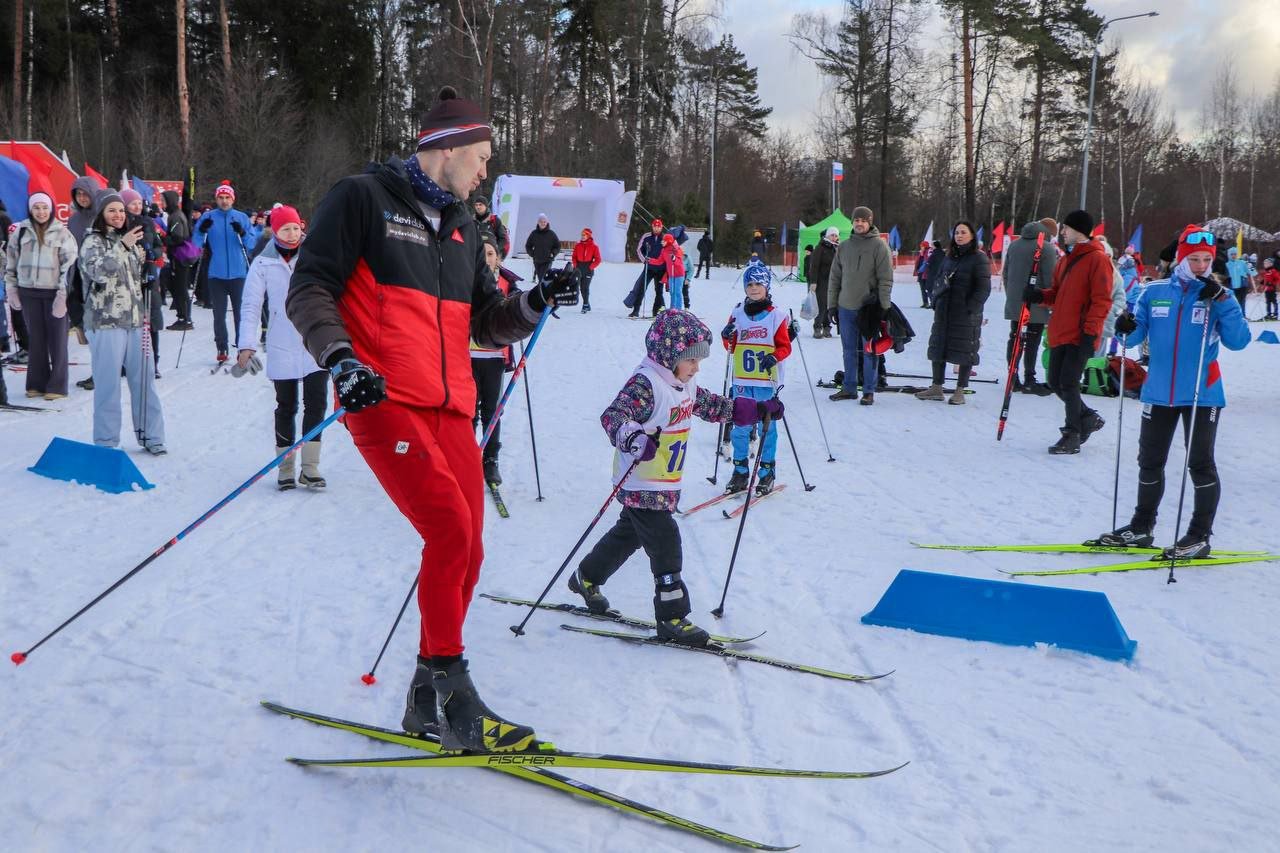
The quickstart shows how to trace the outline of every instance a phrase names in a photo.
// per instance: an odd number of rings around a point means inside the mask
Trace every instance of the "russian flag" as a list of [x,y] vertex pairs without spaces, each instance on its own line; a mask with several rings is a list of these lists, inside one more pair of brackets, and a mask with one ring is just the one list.
[[832,161],[832,179],[837,182],[841,182],[843,178],[843,163],[836,161]]

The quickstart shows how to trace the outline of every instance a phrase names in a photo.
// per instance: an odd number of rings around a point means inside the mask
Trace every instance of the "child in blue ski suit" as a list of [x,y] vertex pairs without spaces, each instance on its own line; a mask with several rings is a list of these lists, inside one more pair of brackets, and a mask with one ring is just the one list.
[[[781,363],[791,352],[790,331],[786,316],[771,303],[771,273],[766,265],[752,262],[744,271],[743,280],[746,299],[735,308],[720,336],[732,362],[732,384],[730,396],[734,399],[748,398],[760,401],[774,400],[782,383]],[[736,423],[730,435],[733,448],[734,472],[726,488],[727,494],[744,491],[748,486],[749,469],[748,464],[750,436],[757,423],[740,424]],[[761,438],[759,476],[756,493],[762,495],[771,491],[775,483],[777,424],[772,420],[767,431]]]

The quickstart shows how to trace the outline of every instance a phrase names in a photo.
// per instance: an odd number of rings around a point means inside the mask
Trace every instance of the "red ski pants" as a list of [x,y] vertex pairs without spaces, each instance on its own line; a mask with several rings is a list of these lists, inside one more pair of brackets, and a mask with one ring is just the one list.
[[418,599],[421,618],[420,655],[457,655],[463,652],[462,628],[483,560],[484,487],[481,457],[470,418],[448,410],[412,408],[386,399],[378,405],[344,417],[355,444],[392,501],[424,540],[419,576]]

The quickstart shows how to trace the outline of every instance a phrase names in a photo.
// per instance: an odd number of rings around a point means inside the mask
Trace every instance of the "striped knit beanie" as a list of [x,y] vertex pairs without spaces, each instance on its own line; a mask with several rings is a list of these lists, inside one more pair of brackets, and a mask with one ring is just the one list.
[[492,130],[487,118],[479,106],[473,102],[459,97],[454,87],[446,86],[440,92],[437,101],[424,117],[418,139],[417,150],[444,149],[463,146],[478,142],[492,140]]

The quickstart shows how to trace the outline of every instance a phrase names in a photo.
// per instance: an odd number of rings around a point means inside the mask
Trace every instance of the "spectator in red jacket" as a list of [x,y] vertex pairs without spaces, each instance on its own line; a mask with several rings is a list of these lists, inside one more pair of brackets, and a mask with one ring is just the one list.
[[1055,266],[1051,287],[1044,290],[1028,284],[1023,299],[1029,304],[1041,303],[1053,309],[1047,328],[1050,352],[1046,384],[1063,400],[1066,412],[1060,440],[1048,449],[1054,455],[1079,453],[1081,444],[1106,424],[1101,416],[1083,403],[1079,385],[1087,360],[1093,355],[1112,305],[1114,269],[1108,254],[1100,243],[1090,239],[1094,224],[1092,216],[1083,210],[1076,210],[1066,216],[1061,229],[1061,240],[1068,252]]
[[598,247],[594,242],[591,228],[584,228],[581,233],[581,239],[575,246],[572,253],[572,263],[577,276],[582,300],[581,313],[588,313],[591,309],[589,302],[589,290],[594,271],[601,264],[601,257]]
[[667,233],[663,238],[663,249],[661,255],[664,268],[666,288],[671,292],[671,308],[678,309],[689,309],[689,293],[684,254],[682,249],[673,234]]

